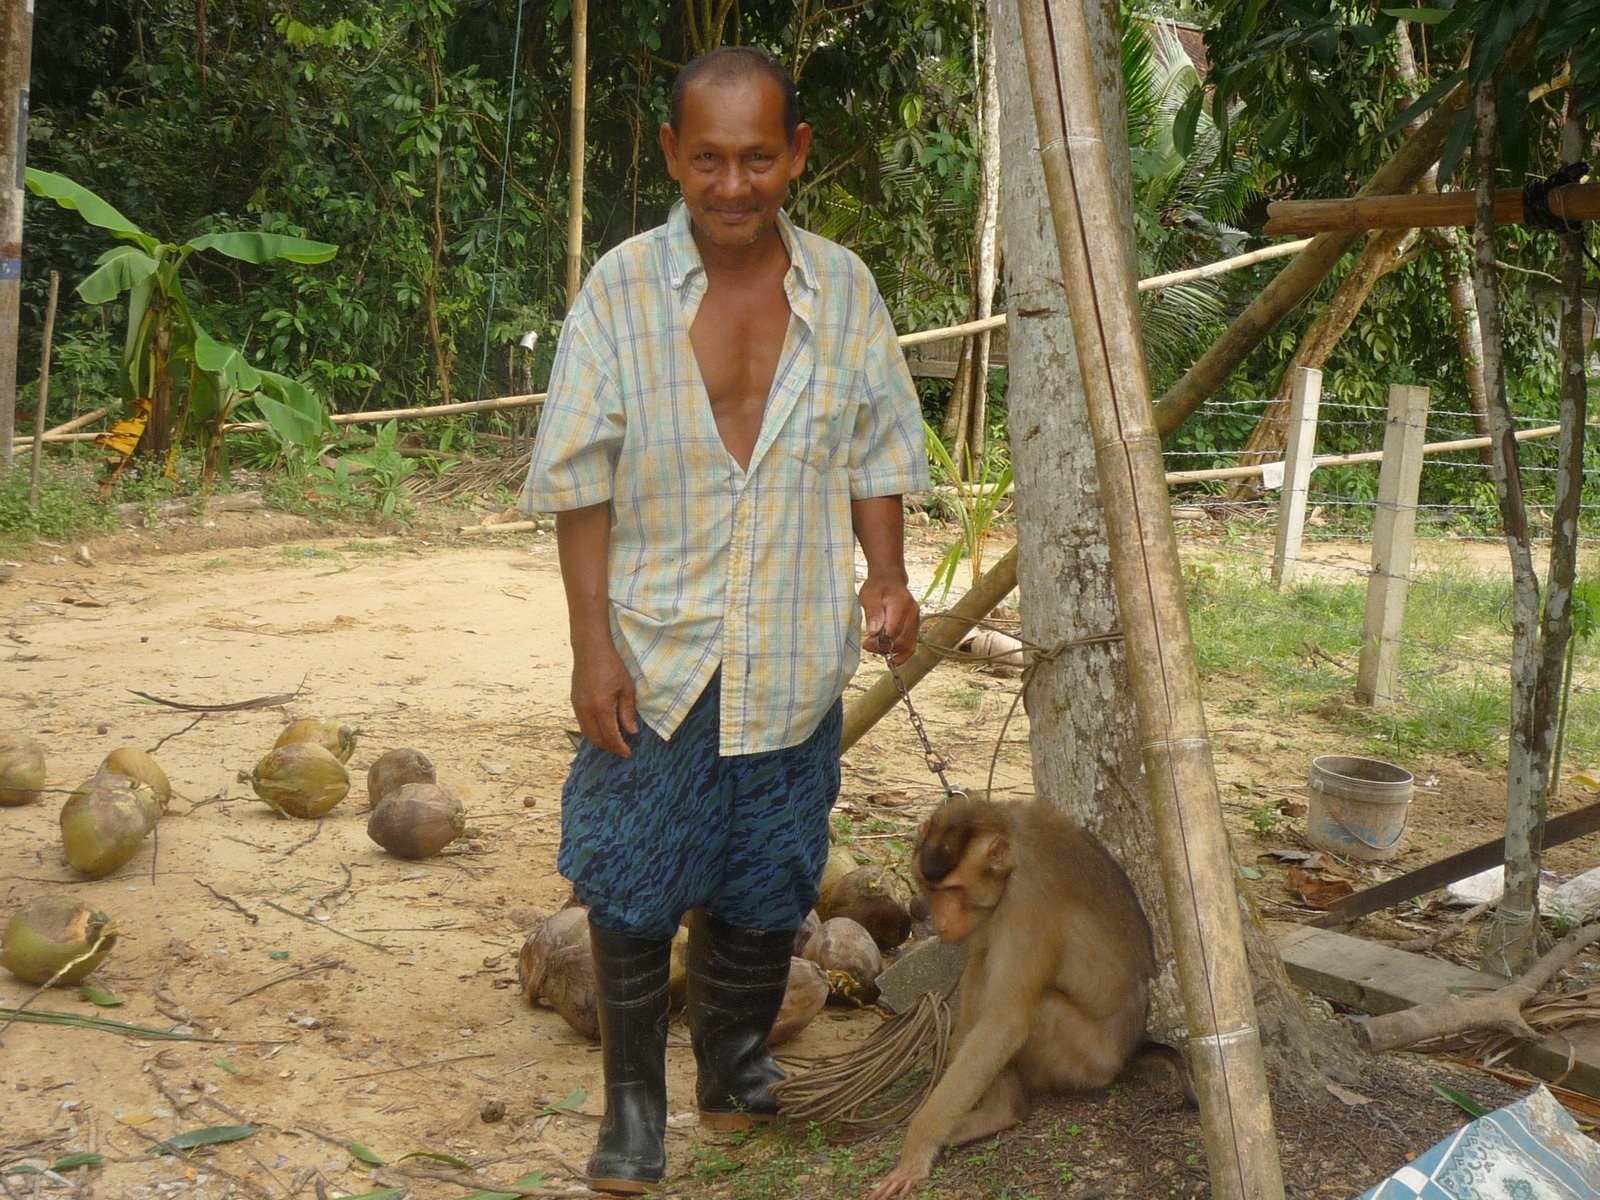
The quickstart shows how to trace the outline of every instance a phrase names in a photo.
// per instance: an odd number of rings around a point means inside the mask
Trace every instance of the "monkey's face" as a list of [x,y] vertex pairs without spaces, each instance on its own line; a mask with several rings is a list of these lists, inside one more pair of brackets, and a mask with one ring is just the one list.
[[1012,865],[1009,841],[999,833],[976,835],[972,829],[942,830],[925,826],[915,861],[915,874],[928,899],[935,930],[941,941],[961,943],[982,930],[1001,901]]

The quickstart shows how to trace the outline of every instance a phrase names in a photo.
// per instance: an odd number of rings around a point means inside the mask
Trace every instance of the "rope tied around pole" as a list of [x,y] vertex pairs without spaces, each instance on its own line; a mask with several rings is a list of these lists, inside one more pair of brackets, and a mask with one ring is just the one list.
[[1528,179],[1523,188],[1524,223],[1532,227],[1566,233],[1580,233],[1583,229],[1583,222],[1569,219],[1553,211],[1550,205],[1551,194],[1566,186],[1583,182],[1590,173],[1590,165],[1584,161],[1577,161],[1563,166],[1547,177]]

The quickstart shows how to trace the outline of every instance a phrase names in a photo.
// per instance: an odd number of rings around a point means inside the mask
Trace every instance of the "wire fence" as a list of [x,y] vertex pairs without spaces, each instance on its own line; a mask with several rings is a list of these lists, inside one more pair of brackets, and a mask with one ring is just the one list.
[[[1423,459],[1413,512],[1415,544],[1405,563],[1380,563],[1373,550],[1384,520],[1377,462],[1316,468],[1306,486],[1303,537],[1293,584],[1275,588],[1282,542],[1273,539],[1287,494],[1261,488],[1259,480],[1176,484],[1173,491],[1202,669],[1261,674],[1265,679],[1355,700],[1372,639],[1374,577],[1388,570],[1404,606],[1394,681],[1379,692],[1364,721],[1372,736],[1502,758],[1509,730],[1512,571],[1490,469],[1477,449],[1432,452]],[[1600,630],[1575,639],[1563,761],[1565,774],[1600,761]],[[1319,458],[1383,450],[1390,414],[1367,405],[1327,400],[1317,415],[1315,451]],[[1556,485],[1558,437],[1519,442],[1518,457],[1540,576],[1544,582]],[[1580,498],[1578,625],[1591,629],[1600,622],[1600,487],[1596,487],[1594,435],[1590,430],[1587,479]],[[1425,439],[1429,444],[1473,438],[1477,432],[1472,412],[1437,409],[1426,413]],[[1168,471],[1237,467],[1256,460],[1242,451],[1190,450],[1168,453]],[[1518,417],[1519,432],[1547,426],[1550,418]]]

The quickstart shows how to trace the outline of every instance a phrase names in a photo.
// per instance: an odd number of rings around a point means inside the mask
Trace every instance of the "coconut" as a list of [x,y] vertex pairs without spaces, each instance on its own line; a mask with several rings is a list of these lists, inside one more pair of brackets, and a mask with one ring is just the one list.
[[99,766],[99,771],[120,775],[144,784],[153,791],[159,807],[159,812],[165,812],[170,803],[172,792],[168,777],[156,761],[149,753],[134,747],[121,747],[109,753]]
[[96,776],[77,787],[63,806],[59,817],[63,844],[69,864],[90,877],[100,877],[115,870],[130,859],[151,827],[151,814],[155,809],[154,794],[149,788],[120,776],[105,774]]
[[821,918],[848,917],[863,926],[872,936],[880,951],[888,952],[902,944],[910,934],[912,922],[911,915],[899,897],[899,889],[892,874],[879,867],[868,866],[852,871],[837,882],[820,910]]
[[410,860],[424,859],[433,856],[462,834],[465,828],[464,810],[459,800],[446,790],[432,783],[409,783],[389,793],[371,813],[367,827],[368,836],[395,857]]
[[821,967],[828,975],[832,1000],[861,1005],[873,1003],[878,995],[876,980],[882,969],[882,957],[877,945],[865,928],[850,918],[837,917],[823,922],[819,930],[807,944],[803,957]]
[[274,749],[293,744],[312,743],[320,745],[326,749],[342,763],[348,763],[354,748],[358,731],[334,718],[303,718],[293,722],[281,732],[274,745]]
[[36,801],[41,794],[45,778],[45,761],[42,749],[37,741],[21,732],[0,733],[0,806],[18,806]]
[[262,758],[247,778],[260,798],[281,813],[297,817],[314,818],[323,816],[342,800],[349,790],[349,775],[343,763],[324,746],[311,742],[292,742],[275,748]]
[[140,804],[146,834],[154,830],[162,812],[158,797],[152,787],[126,775],[111,771],[101,767],[91,779],[80,786],[79,790],[87,789],[91,785],[113,790],[130,792]]
[[806,917],[802,924],[796,931],[792,948],[792,955],[802,955],[805,946],[820,927],[821,922],[818,912],[813,909]]
[[548,958],[542,992],[544,998],[575,1031],[589,1040],[599,1040],[598,990],[592,948],[588,941],[556,949]]
[[532,1005],[541,998],[549,957],[554,951],[570,945],[587,944],[589,937],[587,910],[580,906],[569,906],[559,910],[547,917],[527,935],[519,955],[518,974],[519,986],[525,999]]
[[774,1047],[793,1038],[821,1012],[829,996],[830,989],[827,975],[817,964],[800,957],[791,957],[789,976],[781,1008],[766,1039],[767,1046]]
[[681,923],[672,940],[670,953],[668,986],[669,1004],[674,1008],[681,1008],[686,1002],[688,974],[688,965],[689,927]]
[[437,779],[434,766],[427,756],[414,749],[404,748],[385,751],[369,768],[367,774],[367,791],[369,808],[376,808],[383,798],[396,788],[412,783],[435,783]]
[[859,864],[852,852],[842,847],[832,847],[823,869],[819,885],[819,896],[816,907],[821,910],[833,888],[841,878],[858,868]]
[[[109,918],[78,899],[60,894],[47,894],[27,901],[12,915],[0,939],[0,965],[26,983],[41,984],[51,981],[58,985],[77,984],[98,966],[116,942],[116,928]],[[71,967],[55,978],[71,962]]]

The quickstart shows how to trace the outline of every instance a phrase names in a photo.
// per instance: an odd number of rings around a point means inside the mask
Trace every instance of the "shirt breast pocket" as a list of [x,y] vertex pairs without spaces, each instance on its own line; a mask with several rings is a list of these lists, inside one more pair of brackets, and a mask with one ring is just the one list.
[[849,455],[849,442],[853,426],[855,377],[853,372],[819,364],[796,412],[798,419],[793,424],[789,450],[803,465],[820,474],[847,468]]

